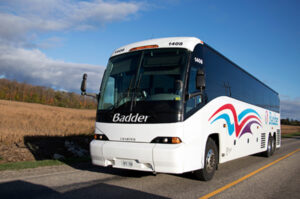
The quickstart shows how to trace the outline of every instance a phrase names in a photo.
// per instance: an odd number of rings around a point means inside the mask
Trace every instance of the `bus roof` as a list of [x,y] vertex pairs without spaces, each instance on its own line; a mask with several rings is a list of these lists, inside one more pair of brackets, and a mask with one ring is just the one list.
[[169,37],[167,38],[163,38],[147,40],[134,43],[124,46],[121,47],[117,49],[112,53],[111,57],[132,51],[144,49],[148,48],[184,48],[193,51],[195,46],[198,44],[203,44],[203,41],[195,37]]

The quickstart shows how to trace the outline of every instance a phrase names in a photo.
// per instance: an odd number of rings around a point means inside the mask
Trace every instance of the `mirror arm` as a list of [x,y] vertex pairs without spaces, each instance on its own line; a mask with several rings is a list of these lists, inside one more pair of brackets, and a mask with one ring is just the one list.
[[187,95],[188,99],[190,99],[196,96],[202,95],[202,91],[200,92],[196,92],[188,94]]
[[81,95],[84,96],[88,96],[93,98],[98,99],[100,93],[98,94],[94,93],[90,93],[82,92]]

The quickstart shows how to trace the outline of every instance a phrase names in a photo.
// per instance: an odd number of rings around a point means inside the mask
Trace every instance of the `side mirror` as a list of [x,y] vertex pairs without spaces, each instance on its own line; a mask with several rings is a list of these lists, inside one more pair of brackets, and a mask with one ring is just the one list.
[[87,74],[85,73],[84,72],[83,77],[81,84],[81,95],[86,96],[92,97],[98,100],[99,100],[100,94],[99,92],[99,94],[93,93],[86,93],[86,88]]
[[80,94],[84,95],[86,92],[86,85],[87,75],[88,74],[84,73],[83,78],[81,84],[81,91],[82,93]]
[[198,69],[196,77],[196,88],[202,92],[203,89],[205,89],[205,74],[203,69]]

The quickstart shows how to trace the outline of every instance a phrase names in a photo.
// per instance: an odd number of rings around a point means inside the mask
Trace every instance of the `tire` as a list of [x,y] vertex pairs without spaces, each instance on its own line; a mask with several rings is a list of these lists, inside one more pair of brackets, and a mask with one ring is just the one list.
[[203,181],[208,181],[212,179],[217,168],[218,162],[218,158],[219,156],[217,147],[214,141],[210,138],[209,138],[206,145],[205,155],[204,168],[196,171],[194,173],[196,178]]
[[275,152],[276,148],[276,138],[274,133],[274,136],[272,138],[272,156]]
[[272,150],[274,150],[273,147],[274,143],[273,145],[274,141],[272,140],[274,140],[272,136],[270,135],[269,135],[267,147],[267,150],[262,154],[266,157],[268,157],[272,156],[274,151]]

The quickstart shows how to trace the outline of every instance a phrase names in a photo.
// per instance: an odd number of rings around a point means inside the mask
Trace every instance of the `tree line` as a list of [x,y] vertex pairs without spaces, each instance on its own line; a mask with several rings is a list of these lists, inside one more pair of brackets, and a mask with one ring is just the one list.
[[24,83],[20,83],[16,81],[12,81],[7,79],[0,79],[0,99],[17,101],[42,104],[62,107],[71,108],[82,108],[93,109],[97,107],[97,102],[94,98],[86,97],[82,96],[73,92],[57,91],[53,89],[48,87],[38,86],[34,86],[30,84]]
[[300,121],[292,119],[287,118],[285,119],[281,119],[281,124],[287,125],[291,125],[300,126]]

